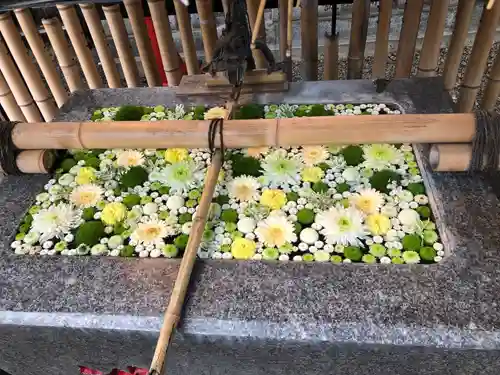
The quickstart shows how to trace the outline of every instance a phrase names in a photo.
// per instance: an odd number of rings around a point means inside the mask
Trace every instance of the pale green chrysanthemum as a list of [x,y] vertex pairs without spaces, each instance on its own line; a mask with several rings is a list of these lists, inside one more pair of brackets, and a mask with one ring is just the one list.
[[168,165],[160,171],[154,171],[150,173],[149,178],[150,181],[158,181],[170,187],[173,192],[180,192],[199,187],[203,181],[204,175],[202,168],[198,166],[195,162],[188,160]]
[[294,183],[297,175],[298,177],[301,167],[301,162],[296,158],[286,158],[286,152],[283,153],[278,150],[265,158],[262,164],[262,169],[264,173],[263,179],[266,183],[277,184],[289,183],[290,184]]
[[327,243],[334,244],[340,244],[345,246],[349,245],[354,246],[361,246],[362,244],[360,240],[365,237],[368,233],[364,227],[363,222],[363,216],[361,212],[352,207],[344,208],[338,206],[331,208],[327,211],[319,212],[314,220],[324,228],[320,231],[326,238]]
[[402,152],[394,146],[389,144],[372,144],[363,146],[364,156],[365,160],[363,164],[365,168],[380,170],[384,169],[391,165],[398,165],[404,163],[404,156]]

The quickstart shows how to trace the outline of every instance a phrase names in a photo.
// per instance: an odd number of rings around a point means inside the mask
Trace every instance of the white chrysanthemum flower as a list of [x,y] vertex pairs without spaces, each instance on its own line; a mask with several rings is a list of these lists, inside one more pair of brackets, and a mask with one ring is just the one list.
[[300,233],[299,237],[301,241],[307,244],[313,245],[319,238],[317,231],[311,228],[304,228]]
[[32,231],[40,234],[40,242],[42,243],[55,237],[61,239],[70,231],[78,226],[81,218],[81,211],[68,204],[60,203],[58,205],[54,205],[40,211],[33,216]]
[[136,150],[126,150],[119,153],[118,152],[117,159],[117,164],[122,167],[127,167],[140,166],[144,164],[145,160],[142,152],[140,152]]
[[76,207],[83,208],[94,207],[101,200],[104,190],[100,186],[93,184],[87,184],[76,187],[70,194],[69,199]]
[[404,209],[398,214],[398,218],[402,225],[409,227],[414,227],[419,223],[420,219],[419,213],[412,209]]
[[233,198],[243,202],[251,201],[255,201],[259,199],[259,192],[258,190],[260,186],[256,178],[249,176],[240,176],[235,178],[230,182],[228,187],[229,193],[230,198]]
[[364,156],[364,167],[377,170],[381,170],[391,165],[401,165],[404,161],[404,156],[402,152],[394,146],[389,144],[372,144],[363,146]]
[[317,164],[321,163],[327,160],[329,156],[329,153],[326,147],[322,146],[304,146],[301,153],[301,157],[305,165],[309,166],[313,166]]
[[149,220],[139,224],[130,237],[131,240],[136,242],[145,246],[153,245],[154,246],[158,246],[163,243],[163,239],[167,236],[173,235],[176,233],[175,229],[164,221],[160,220]]
[[361,212],[352,207],[346,208],[334,207],[326,211],[317,214],[315,221],[323,227],[321,233],[326,237],[327,243],[336,244],[357,246],[361,245],[360,239],[364,237],[368,234],[363,225],[363,216]]
[[253,232],[256,226],[255,220],[251,218],[245,217],[241,219],[240,219],[237,224],[237,229],[241,232],[245,234]]
[[184,191],[198,187],[202,182],[204,178],[203,168],[198,165],[194,162],[190,160],[184,161],[168,165],[163,169],[159,171],[153,171],[149,176],[149,181],[158,181],[170,187],[173,192]]
[[260,241],[266,246],[273,247],[280,247],[288,243],[296,241],[297,237],[294,231],[294,225],[283,216],[274,215],[258,223],[257,228],[255,232]]
[[263,179],[268,183],[280,185],[284,183],[292,184],[295,183],[296,176],[300,173],[301,163],[298,158],[288,158],[285,150],[278,150],[267,156],[262,163]]
[[383,195],[374,189],[364,189],[355,194],[353,194],[350,198],[351,203],[359,210],[366,214],[370,214],[378,212],[384,201]]

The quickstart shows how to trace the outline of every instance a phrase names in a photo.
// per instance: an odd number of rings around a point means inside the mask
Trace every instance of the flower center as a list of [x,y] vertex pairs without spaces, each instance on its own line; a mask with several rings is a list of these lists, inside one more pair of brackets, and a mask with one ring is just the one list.
[[158,236],[160,233],[160,229],[156,227],[149,227],[151,228],[147,228],[145,232],[148,237],[151,238]]

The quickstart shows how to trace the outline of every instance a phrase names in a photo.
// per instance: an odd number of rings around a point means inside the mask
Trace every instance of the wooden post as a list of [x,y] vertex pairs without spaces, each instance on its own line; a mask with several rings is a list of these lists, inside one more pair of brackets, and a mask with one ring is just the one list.
[[102,7],[104,14],[109,26],[111,35],[113,39],[124,75],[128,88],[139,87],[139,75],[136,61],[132,52],[124,22],[120,10],[120,4],[113,4],[115,5],[104,6]]
[[[429,157],[429,163],[433,171],[440,172],[463,172],[468,170],[472,156],[472,148],[471,144],[435,144],[430,148]],[[500,166],[498,168],[500,171]]]
[[164,0],[148,0],[149,7],[155,30],[158,42],[163,65],[169,86],[175,86],[179,85],[181,79],[180,62],[179,56],[173,38],[168,16]]
[[13,95],[3,75],[0,72],[0,105],[4,110],[7,116],[9,121],[16,121],[25,122],[26,119],[22,112]]
[[51,150],[27,150],[19,153],[16,158],[16,162],[17,166],[22,173],[31,174],[46,174],[50,172],[56,160],[55,153]]
[[51,121],[57,113],[57,108],[47,89],[44,85],[41,77],[26,50],[25,46],[13,21],[9,13],[0,14],[0,31],[25,82],[32,96],[40,110],[45,121]]
[[449,0],[441,0],[437,1],[432,1],[425,34],[420,55],[417,75],[421,77],[428,77],[435,76],[438,66],[438,61],[440,53],[440,48],[449,7]]
[[338,39],[338,34],[332,35],[325,34],[324,61],[324,80],[338,80],[338,46],[339,48]]
[[385,78],[386,74],[386,66],[389,50],[389,39],[390,25],[392,13],[392,0],[380,0],[379,5],[379,12],[374,57],[374,61],[372,67],[372,78]]
[[141,0],[123,0],[127,12],[134,36],[137,47],[146,78],[149,87],[154,87],[160,85],[160,78],[154,57],[153,50],[148,35],[144,19],[144,14]]
[[21,28],[33,54],[44,76],[48,86],[58,106],[61,107],[67,100],[68,96],[57,71],[55,65],[50,57],[45,50],[44,42],[40,36],[36,25],[30,12],[29,8],[24,8],[20,9],[16,9],[15,14]]
[[455,86],[460,63],[463,51],[468,35],[470,21],[475,7],[476,2],[469,0],[459,0],[453,31],[446,56],[446,58],[443,72],[444,82],[444,86],[447,91],[451,91]]
[[87,45],[83,35],[83,31],[75,9],[72,5],[57,4],[57,8],[61,17],[64,26],[75,51],[77,57],[88,84],[91,89],[102,88],[103,84],[90,50]]
[[281,61],[286,61],[287,39],[287,26],[288,0],[278,0],[279,12],[279,39],[280,57]]
[[287,9],[287,45],[286,56],[287,62],[286,60],[288,71],[288,79],[291,83],[293,77],[292,74],[292,59],[293,37],[293,0],[288,0]]
[[0,40],[0,70],[8,85],[11,89],[13,95],[24,116],[28,122],[41,122],[42,118],[39,111],[32,98],[25,84],[3,42]]
[[308,81],[316,81],[318,76],[318,0],[303,0],[301,8],[301,33],[303,74],[302,75],[303,80]]
[[482,77],[486,66],[490,48],[492,44],[500,17],[500,1],[494,4],[491,10],[484,9],[471,53],[470,57],[461,86],[458,104],[458,112],[468,112],[472,111],[481,82]]
[[407,0],[403,17],[403,24],[400,35],[396,57],[395,78],[404,78],[410,76],[412,67],[415,49],[419,28],[422,10],[424,4],[424,0]]
[[364,52],[366,44],[368,25],[370,4],[370,0],[354,0],[352,7],[352,21],[350,38],[347,77],[349,79],[361,79],[364,60]]
[[43,19],[42,24],[45,30],[57,60],[64,76],[70,92],[74,92],[80,90],[86,89],[86,86],[82,80],[78,63],[70,46],[64,34],[61,23],[58,18],[52,18],[50,19]]
[[108,85],[111,88],[117,88],[121,87],[119,75],[116,65],[105,36],[100,17],[95,5],[90,3],[80,4],[81,10],[87,24],[99,58],[101,62]]
[[183,49],[184,58],[186,65],[188,74],[190,75],[199,74],[199,65],[196,52],[196,48],[192,32],[190,16],[186,7],[178,0],[173,0],[179,30]]
[[[248,16],[252,33],[254,33],[254,28],[257,18],[259,0],[246,0]],[[267,68],[267,63],[262,53],[258,50],[253,49],[253,57],[254,57],[257,69],[262,69]],[[258,38],[264,41],[266,40],[266,36],[264,24],[261,24],[257,35]]]
[[497,53],[497,55],[488,77],[488,82],[482,98],[481,106],[483,109],[490,110],[494,108],[497,100],[500,93],[500,54]]
[[213,53],[217,39],[217,32],[215,19],[214,14],[212,8],[213,4],[212,0],[196,0],[196,5],[200,22],[200,26],[202,34],[203,43],[205,56],[205,60],[207,63],[211,61],[213,57]]

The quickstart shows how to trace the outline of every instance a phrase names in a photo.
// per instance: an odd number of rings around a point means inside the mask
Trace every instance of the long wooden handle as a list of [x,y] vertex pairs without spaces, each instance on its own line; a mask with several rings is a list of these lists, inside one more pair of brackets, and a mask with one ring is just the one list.
[[251,43],[252,48],[255,48],[255,42],[259,34],[264,14],[266,0],[261,0],[259,6],[258,10],[257,15],[253,29]]

